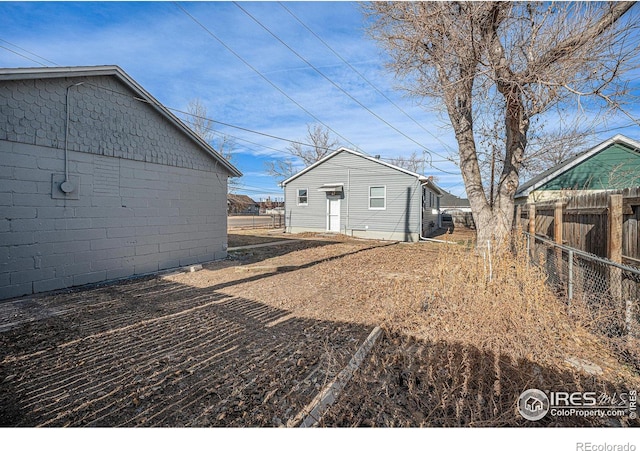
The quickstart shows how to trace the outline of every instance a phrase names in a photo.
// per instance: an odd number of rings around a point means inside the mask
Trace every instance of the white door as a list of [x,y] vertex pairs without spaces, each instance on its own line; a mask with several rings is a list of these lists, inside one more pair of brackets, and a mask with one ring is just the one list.
[[327,230],[333,232],[340,232],[340,197],[327,197]]

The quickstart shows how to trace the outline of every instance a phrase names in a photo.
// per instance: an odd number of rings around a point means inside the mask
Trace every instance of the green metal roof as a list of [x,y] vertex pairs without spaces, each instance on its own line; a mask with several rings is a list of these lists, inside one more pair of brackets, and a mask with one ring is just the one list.
[[533,178],[520,186],[516,193],[515,198],[526,197],[534,191],[541,190],[587,190],[618,189],[640,185],[640,142],[619,134],[612,138],[573,156]]

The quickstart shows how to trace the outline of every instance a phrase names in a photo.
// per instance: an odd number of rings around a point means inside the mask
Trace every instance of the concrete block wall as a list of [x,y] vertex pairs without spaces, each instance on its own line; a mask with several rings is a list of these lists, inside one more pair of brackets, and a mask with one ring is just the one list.
[[[135,100],[132,92],[116,78],[100,77],[37,79],[0,82],[0,299],[114,279],[224,258],[227,245],[226,218],[227,173],[219,163],[173,124],[146,103]],[[65,173],[64,147],[67,87],[82,80],[84,84],[70,88],[69,107],[68,174],[79,185],[72,196],[66,196],[53,181]]]
[[76,152],[69,152],[69,171],[79,179],[78,200],[52,199],[52,174],[64,173],[64,151],[25,144],[0,141],[0,154],[2,161],[0,176],[0,299],[114,279],[224,258],[227,246],[226,219],[226,176],[209,172]]

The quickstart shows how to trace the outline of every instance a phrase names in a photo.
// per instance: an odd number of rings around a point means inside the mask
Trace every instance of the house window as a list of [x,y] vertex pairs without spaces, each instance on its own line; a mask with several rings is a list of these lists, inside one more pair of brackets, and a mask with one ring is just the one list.
[[298,189],[297,192],[297,205],[300,206],[304,206],[308,205],[308,189]]
[[373,186],[369,188],[369,209],[378,210],[382,210],[386,209],[386,186]]
[[423,188],[423,210],[425,210],[437,208],[437,196],[431,191],[426,188]]

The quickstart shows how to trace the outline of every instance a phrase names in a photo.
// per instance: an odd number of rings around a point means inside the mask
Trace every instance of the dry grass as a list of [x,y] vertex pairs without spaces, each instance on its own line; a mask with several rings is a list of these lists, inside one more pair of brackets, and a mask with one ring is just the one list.
[[548,416],[537,422],[531,422],[521,417],[517,411],[517,398],[527,388],[556,391],[590,391],[609,394],[627,392],[631,386],[602,377],[593,377],[567,369],[563,370],[554,365],[545,366],[526,359],[514,360],[509,355],[483,351],[471,345],[454,342],[419,340],[412,337],[388,331],[335,405],[324,416],[322,425],[333,427],[373,426],[378,427],[503,427],[507,426],[532,427],[619,426],[623,425],[638,426],[638,421],[625,418],[620,421],[605,418],[559,417]]
[[566,305],[553,294],[545,283],[545,275],[529,265],[524,252],[493,251],[490,256],[485,252],[472,251],[459,247],[442,248],[430,268],[429,285],[419,302],[415,299],[398,307],[388,321],[389,326],[398,328],[404,332],[438,341],[457,342],[474,346],[480,350],[506,354],[516,359],[525,358],[545,363],[562,362],[567,354],[584,354],[588,347],[599,356],[602,350],[597,337],[590,333],[584,325],[568,316]]
[[[267,277],[223,288],[223,292],[232,295],[242,295],[291,312],[298,316],[322,320],[343,321],[372,325],[381,324],[391,331],[430,341],[456,343],[516,359],[526,358],[541,364],[567,368],[566,357],[574,357],[595,363],[611,375],[623,372],[621,378],[633,376],[618,361],[605,338],[591,331],[574,304],[571,316],[564,302],[557,298],[545,283],[545,276],[537,269],[529,265],[523,251],[515,255],[509,252],[492,253],[490,281],[488,258],[466,246],[425,243],[413,244],[396,244],[336,239],[320,247],[301,249],[240,267],[247,271],[256,268],[251,274],[263,272]],[[204,282],[205,272],[190,276],[198,286],[205,287],[224,274],[218,274]],[[284,266],[295,270],[273,273],[270,269]]]
[[[294,373],[305,389],[299,403],[307,403],[344,364],[346,358],[332,336],[339,331],[338,323],[365,333],[381,323],[386,333],[336,404],[323,420],[325,426],[565,426],[610,424],[602,420],[548,419],[533,424],[521,418],[515,408],[519,394],[527,388],[550,390],[589,390],[612,393],[639,387],[638,354],[628,340],[615,341],[597,332],[598,318],[581,314],[579,302],[569,308],[548,288],[543,274],[529,263],[523,252],[492,253],[490,272],[488,257],[469,246],[469,237],[457,231],[439,238],[461,243],[457,245],[427,243],[405,244],[350,239],[343,236],[290,235],[303,241],[230,253],[229,260],[206,265],[202,271],[169,275],[146,282],[151,288],[132,283],[149,305],[149,297],[157,291],[158,301],[168,302],[167,287],[176,297],[177,306],[193,307],[194,300],[216,296],[237,301],[238,307],[279,314],[264,318],[264,328],[247,323],[243,309],[237,323],[263,335],[254,343],[260,347],[250,370],[261,374],[260,383],[246,386],[271,393],[277,386],[273,371],[285,368],[292,373],[282,374],[283,382]],[[271,356],[268,347],[276,329],[281,329],[296,352],[284,345],[277,356],[290,366],[260,356]],[[219,382],[221,389],[237,380],[236,374],[227,367],[212,366],[208,372],[193,376],[225,375]],[[567,358],[591,363],[602,369],[602,374],[592,375],[567,363]],[[290,406],[281,413],[276,402],[266,421],[276,417],[283,420],[296,413]],[[237,318],[225,310],[228,304],[213,304],[211,314],[221,313],[225,320]],[[106,302],[126,286],[116,286],[102,289]],[[251,425],[249,418],[224,419],[226,425]],[[323,324],[320,335],[309,336],[309,325]],[[288,399],[292,394],[268,395],[269,402]],[[223,407],[211,400],[211,413]],[[206,346],[206,342],[193,338],[193,345]],[[128,318],[131,312],[123,307],[122,314]],[[205,415],[194,407],[196,417]]]
[[[524,420],[516,411],[517,397],[527,388],[561,391],[593,391],[610,394],[624,392],[639,385],[638,368],[632,353],[621,351],[620,344],[601,334],[595,325],[603,323],[602,312],[596,317],[577,301],[569,307],[545,284],[546,275],[530,264],[521,244],[514,252],[492,252],[491,257],[466,246],[467,241],[445,236],[448,240],[461,242],[465,246],[424,243],[410,245],[377,243],[355,249],[362,242],[342,241],[323,247],[322,254],[344,254],[340,258],[318,263],[312,267],[275,275],[266,280],[250,282],[229,289],[228,293],[240,293],[309,318],[383,325],[386,335],[340,400],[328,413],[322,423],[326,426],[606,426],[621,424],[598,418],[548,418],[536,424]],[[591,375],[567,361],[582,362],[602,371]],[[296,253],[268,260],[276,266],[286,259],[300,259]],[[315,252],[306,251],[301,251],[307,257]]]
[[[632,355],[620,362],[615,343],[591,328],[593,317],[581,317],[581,305],[568,306],[554,295],[545,282],[545,276],[536,268],[530,266],[523,250],[492,253],[490,271],[488,255],[459,247],[441,247],[429,266],[429,285],[420,297],[405,288],[386,312],[385,325],[386,335],[336,406],[323,419],[324,426],[366,426],[399,427],[432,426],[591,426],[638,425],[637,420],[569,417],[561,418],[548,417],[537,423],[528,422],[517,413],[516,402],[520,393],[529,388],[556,391],[592,391],[609,394],[626,392],[637,387],[640,380]],[[568,358],[602,370],[598,375],[590,374],[568,363]]]

